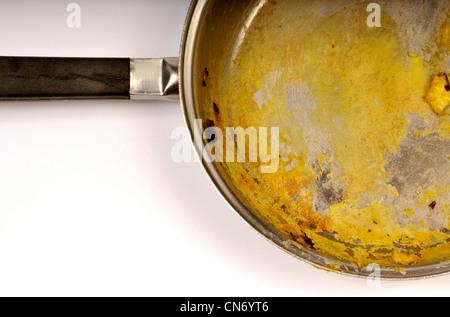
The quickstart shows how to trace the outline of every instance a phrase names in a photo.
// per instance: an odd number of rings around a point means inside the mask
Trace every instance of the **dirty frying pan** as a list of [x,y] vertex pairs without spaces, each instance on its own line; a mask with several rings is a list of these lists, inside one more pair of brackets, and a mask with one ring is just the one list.
[[[193,0],[189,10],[181,44],[180,58],[144,59],[100,58],[0,57],[0,100],[109,98],[139,99],[180,98],[187,125],[206,170],[220,192],[243,219],[274,244],[316,267],[357,276],[370,276],[376,270],[384,279],[415,278],[439,275],[450,271],[450,124],[447,106],[450,102],[449,63],[450,41],[450,0],[400,0],[396,1],[326,0]],[[254,133],[259,137],[257,147],[252,147]]]

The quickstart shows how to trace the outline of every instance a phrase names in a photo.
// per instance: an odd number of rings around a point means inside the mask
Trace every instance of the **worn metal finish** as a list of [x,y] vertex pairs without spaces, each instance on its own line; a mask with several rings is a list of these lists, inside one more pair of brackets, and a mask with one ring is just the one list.
[[130,90],[129,94],[131,99],[142,99],[147,100],[161,97],[174,100],[178,100],[178,58],[150,58],[146,59],[130,59]]

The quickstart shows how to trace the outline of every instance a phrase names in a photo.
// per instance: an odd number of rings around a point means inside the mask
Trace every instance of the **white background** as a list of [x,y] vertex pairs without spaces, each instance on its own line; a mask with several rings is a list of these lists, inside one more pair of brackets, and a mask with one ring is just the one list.
[[[173,163],[169,152],[176,141],[171,139],[172,130],[185,124],[179,103],[116,101],[56,101],[52,102],[4,102],[0,104],[0,296],[351,296],[449,295],[450,276],[415,281],[381,282],[380,287],[370,288],[366,280],[330,273],[311,267],[270,244],[240,219],[217,192],[199,163]],[[178,56],[182,28],[189,4],[188,0],[76,1],[81,7],[81,28],[69,28],[66,24],[68,1],[8,1],[0,0],[0,55],[148,57]]]

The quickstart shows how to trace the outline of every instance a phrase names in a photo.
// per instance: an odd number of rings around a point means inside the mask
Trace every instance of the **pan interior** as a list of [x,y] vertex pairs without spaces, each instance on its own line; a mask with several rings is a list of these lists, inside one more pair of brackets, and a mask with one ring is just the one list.
[[[316,255],[323,260],[316,263],[334,270],[361,270],[375,263],[395,275],[412,274],[422,267],[441,270],[450,258],[450,172],[450,124],[447,110],[437,111],[427,100],[433,81],[449,73],[450,17],[449,1],[379,1],[374,8],[366,1],[333,1],[262,0],[258,1],[209,1],[204,12],[195,47],[193,87],[197,118],[202,119],[203,129],[214,127],[223,133],[204,143],[216,159],[214,166],[233,193],[257,219],[282,236],[286,245],[295,245],[300,256]],[[251,130],[261,134],[261,128],[268,129],[266,154],[278,153],[269,161],[261,156],[261,141],[256,149],[251,147]],[[235,130],[230,132],[229,127],[249,129],[245,149],[245,162],[238,162],[239,146]],[[274,170],[263,172],[261,166],[276,166]],[[235,153],[227,158],[227,152],[232,148]]]

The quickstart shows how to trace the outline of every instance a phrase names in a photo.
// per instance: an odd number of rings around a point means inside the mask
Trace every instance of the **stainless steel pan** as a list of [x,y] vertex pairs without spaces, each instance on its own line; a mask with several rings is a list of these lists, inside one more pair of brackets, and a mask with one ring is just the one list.
[[[383,279],[427,277],[447,273],[450,257],[449,181],[450,133],[447,107],[450,33],[450,1],[364,1],[226,0],[193,0],[187,16],[179,59],[46,59],[0,58],[0,95],[3,100],[53,98],[145,98],[179,96],[192,138],[207,172],[223,196],[243,219],[270,241],[300,259],[327,270],[358,276],[370,276],[376,268]],[[275,143],[270,143],[271,161],[264,160],[249,148],[242,162],[238,162],[239,145],[235,135],[238,127],[270,130],[268,138],[277,136]],[[268,163],[276,163],[274,170],[263,172]],[[234,160],[223,160],[232,147]],[[203,135],[212,128],[216,135]]]

